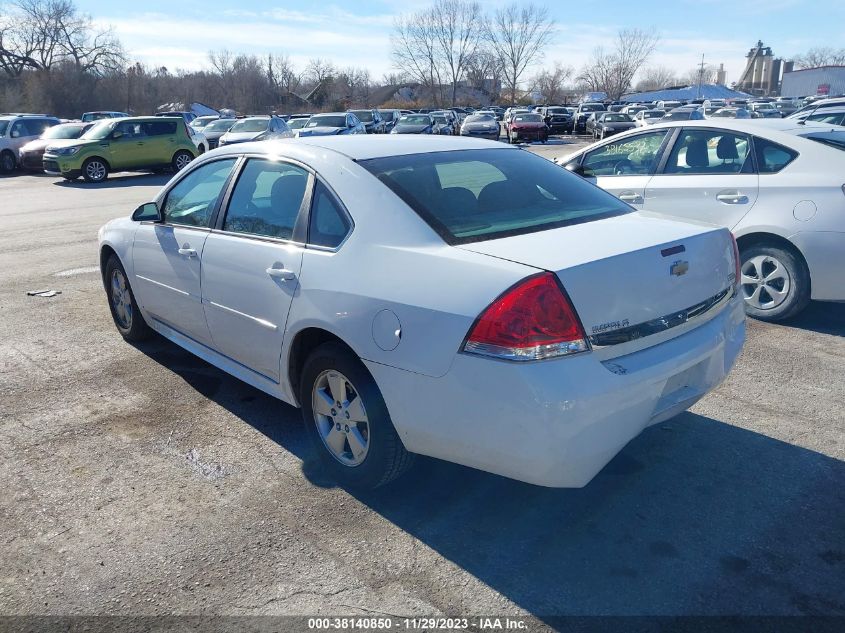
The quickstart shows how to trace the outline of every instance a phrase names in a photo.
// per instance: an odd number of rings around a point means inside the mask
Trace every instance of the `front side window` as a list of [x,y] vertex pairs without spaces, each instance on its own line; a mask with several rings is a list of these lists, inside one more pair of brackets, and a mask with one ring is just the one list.
[[359,163],[403,200],[449,244],[462,244],[539,231],[611,217],[631,212],[631,208],[607,193],[545,159],[524,151],[503,149],[485,149],[427,153],[364,160]]
[[582,163],[585,176],[646,175],[651,174],[656,166],[659,150],[667,134],[665,130],[636,135],[612,141],[586,154]]
[[780,171],[797,157],[798,153],[788,148],[768,140],[758,137],[754,137],[754,145],[756,156],[758,169],[760,173],[776,173]]
[[716,129],[707,130],[684,130],[678,138],[667,161],[664,173],[671,174],[734,174],[743,173],[750,150],[749,140],[747,136]]
[[315,188],[310,217],[308,233],[308,244],[333,248],[338,247],[345,238],[351,227],[350,223],[347,217],[341,210],[327,188],[322,183],[318,182]]
[[209,227],[212,214],[236,159],[232,158],[207,163],[193,170],[176,184],[168,193],[163,206],[164,221],[169,224],[203,227]]
[[282,239],[291,239],[296,222],[305,193],[308,180],[308,172],[295,165],[264,159],[250,159],[242,171],[233,192],[224,223],[223,230]]

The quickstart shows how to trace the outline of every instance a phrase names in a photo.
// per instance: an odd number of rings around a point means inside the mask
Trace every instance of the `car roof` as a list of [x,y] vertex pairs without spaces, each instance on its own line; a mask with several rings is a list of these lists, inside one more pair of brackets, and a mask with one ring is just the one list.
[[778,118],[750,119],[716,118],[718,119],[710,119],[660,122],[648,127],[649,131],[664,128],[686,127],[691,128],[716,128],[750,134],[766,134],[773,139],[780,137],[783,141],[812,132],[842,131],[841,126],[812,122],[808,122],[804,125],[793,119]]
[[265,154],[285,154],[285,147],[291,145],[305,145],[335,152],[343,155],[354,161],[413,154],[479,149],[496,149],[520,151],[518,147],[492,141],[462,137],[455,137],[436,135],[345,135],[343,136],[316,136],[238,144],[230,147],[226,146],[214,152],[218,155],[225,153],[230,154],[252,153]]

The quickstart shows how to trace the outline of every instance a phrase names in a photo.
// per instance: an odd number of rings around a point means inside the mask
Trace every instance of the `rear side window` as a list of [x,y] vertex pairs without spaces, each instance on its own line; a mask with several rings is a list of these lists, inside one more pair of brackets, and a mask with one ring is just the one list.
[[148,136],[156,136],[171,135],[176,133],[177,121],[156,121],[148,122],[143,124]]
[[633,211],[618,199],[541,157],[523,151],[503,149],[449,151],[371,159],[359,163],[401,198],[449,244],[462,244],[534,232],[621,215]]
[[308,173],[298,166],[264,159],[250,159],[244,168],[233,191],[222,230],[283,239],[291,239],[305,193],[308,180]]
[[308,243],[314,245],[335,248],[341,244],[350,230],[351,225],[346,215],[341,210],[328,190],[322,183],[318,182],[315,189],[310,218],[308,236]]
[[776,173],[780,171],[797,157],[798,153],[788,148],[768,140],[754,136],[754,142],[758,171],[761,173]]
[[750,145],[748,137],[718,129],[700,130],[692,130],[684,129],[677,139],[666,164],[664,173],[697,175],[750,173],[750,169],[746,168],[747,159],[750,152]]

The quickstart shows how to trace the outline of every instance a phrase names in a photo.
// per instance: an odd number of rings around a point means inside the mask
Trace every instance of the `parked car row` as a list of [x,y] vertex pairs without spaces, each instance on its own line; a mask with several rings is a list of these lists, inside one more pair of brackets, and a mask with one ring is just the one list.
[[845,171],[845,129],[831,124],[781,118],[756,120],[722,119],[687,121],[664,121],[644,129],[634,129],[555,161],[599,186],[633,207],[679,218],[716,224],[730,228],[738,240],[741,262],[740,287],[748,314],[764,320],[779,321],[798,314],[811,299],[822,301],[845,301],[840,260],[845,248],[845,187],[842,175]]

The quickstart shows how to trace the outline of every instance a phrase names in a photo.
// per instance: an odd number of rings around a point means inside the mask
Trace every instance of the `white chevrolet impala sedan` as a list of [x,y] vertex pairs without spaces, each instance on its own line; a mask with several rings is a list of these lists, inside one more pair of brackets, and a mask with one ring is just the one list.
[[99,231],[102,277],[115,324],[125,339],[134,341],[156,332],[230,374],[302,410],[306,428],[329,471],[342,485],[372,487],[389,482],[411,466],[413,454],[429,455],[539,485],[559,487],[583,486],[642,429],[686,410],[727,375],[744,342],[744,312],[738,282],[736,245],[729,230],[644,214],[575,175],[521,149],[478,139],[396,136],[318,137],[237,145],[207,153],[176,175],[152,202],[138,208],[131,217],[110,222]]

